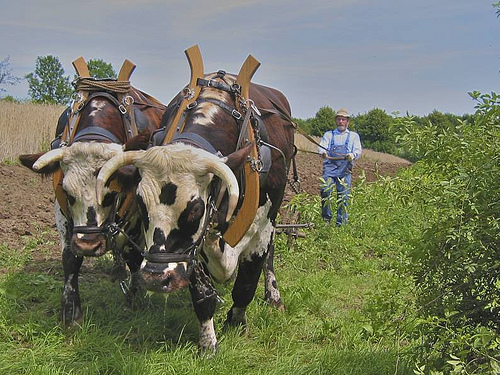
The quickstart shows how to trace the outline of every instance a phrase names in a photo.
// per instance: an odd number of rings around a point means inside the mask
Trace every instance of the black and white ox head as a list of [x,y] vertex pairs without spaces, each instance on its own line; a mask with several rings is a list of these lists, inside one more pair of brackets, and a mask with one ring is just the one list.
[[[40,156],[31,166],[32,170],[39,173],[49,173],[60,168],[63,174],[62,186],[68,201],[68,217],[62,217],[59,207],[56,207],[56,220],[62,220],[66,222],[65,234],[72,237],[62,242],[70,243],[72,252],[79,256],[99,256],[105,253],[108,247],[107,236],[102,233],[83,233],[71,230],[71,225],[76,228],[81,227],[93,228],[102,227],[108,219],[117,193],[109,190],[106,186],[103,190],[104,197],[102,204],[98,204],[95,192],[97,175],[103,164],[114,156],[123,152],[121,145],[110,143],[86,142],[77,142],[70,146],[52,150]],[[28,161],[22,160],[25,165]]]
[[145,230],[146,248],[145,258],[141,266],[141,275],[147,289],[159,292],[171,292],[187,286],[189,282],[188,267],[193,248],[198,244],[206,228],[207,202],[210,192],[210,185],[216,175],[227,189],[229,199],[225,221],[229,220],[238,202],[239,190],[235,175],[226,163],[228,158],[222,159],[208,152],[185,144],[177,143],[164,146],[153,147],[146,151],[130,151],[114,157],[104,165],[98,176],[97,189],[97,198],[104,201],[106,192],[105,187],[106,181],[122,166],[132,164],[137,167],[141,178],[136,191]]

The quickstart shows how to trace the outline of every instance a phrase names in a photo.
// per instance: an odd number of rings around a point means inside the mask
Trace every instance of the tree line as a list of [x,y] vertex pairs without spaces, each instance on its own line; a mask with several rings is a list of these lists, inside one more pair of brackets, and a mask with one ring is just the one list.
[[[375,151],[393,154],[407,159],[415,162],[419,157],[416,153],[403,145],[398,134],[401,129],[400,117],[398,113],[390,114],[379,108],[375,108],[365,113],[352,116],[349,128],[357,132],[360,136],[363,147],[371,149]],[[335,111],[329,106],[323,106],[317,112],[313,118],[305,119],[293,119],[297,122],[298,126],[309,134],[316,136],[321,136],[326,132],[335,128]],[[425,116],[411,116],[412,120],[418,128],[423,128],[431,124],[441,129],[459,126],[463,122],[473,123],[473,115],[467,114],[460,116],[449,113],[443,113],[436,110]],[[475,93],[469,93],[473,99]]]

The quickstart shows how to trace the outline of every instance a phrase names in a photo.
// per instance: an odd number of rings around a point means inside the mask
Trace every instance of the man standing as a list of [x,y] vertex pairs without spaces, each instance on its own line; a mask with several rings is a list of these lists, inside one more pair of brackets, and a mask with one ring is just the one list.
[[362,153],[362,149],[359,135],[355,132],[348,130],[350,116],[348,112],[345,108],[340,108],[336,114],[335,119],[337,129],[329,131],[325,133],[320,143],[319,152],[324,158],[323,167],[323,177],[326,183],[321,187],[322,209],[322,217],[325,221],[330,222],[332,218],[331,203],[330,195],[335,187],[338,205],[337,211],[336,224],[338,226],[348,222],[348,216],[346,208],[351,185],[351,173],[354,160],[358,160]]

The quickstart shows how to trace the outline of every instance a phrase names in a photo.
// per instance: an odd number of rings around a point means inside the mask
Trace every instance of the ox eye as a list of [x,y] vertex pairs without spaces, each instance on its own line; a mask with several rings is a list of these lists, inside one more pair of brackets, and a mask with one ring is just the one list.
[[71,196],[72,195],[67,194],[67,198],[68,202],[72,207],[76,202],[76,201],[75,197]]
[[188,222],[193,223],[201,219],[205,211],[205,206],[201,200],[196,200],[198,201],[195,201],[188,215],[187,220]]
[[117,193],[115,192],[110,192],[112,193],[107,193],[104,198],[102,204],[102,206],[106,207],[111,205],[114,203]]

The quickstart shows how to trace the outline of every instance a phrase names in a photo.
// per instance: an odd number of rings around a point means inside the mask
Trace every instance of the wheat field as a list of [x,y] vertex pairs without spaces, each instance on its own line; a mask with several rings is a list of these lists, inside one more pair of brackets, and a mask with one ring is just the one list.
[[57,121],[64,108],[63,106],[53,105],[44,105],[28,103],[16,103],[0,100],[0,161],[7,162],[13,162],[17,160],[18,155],[25,153],[34,153],[48,150],[50,142],[54,137]]

